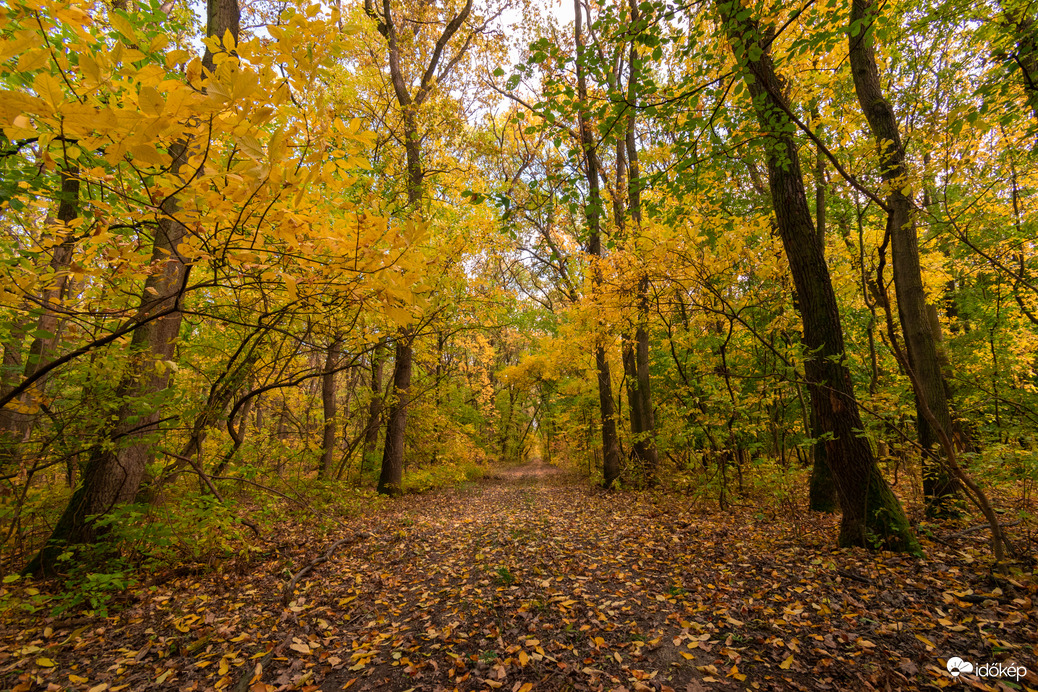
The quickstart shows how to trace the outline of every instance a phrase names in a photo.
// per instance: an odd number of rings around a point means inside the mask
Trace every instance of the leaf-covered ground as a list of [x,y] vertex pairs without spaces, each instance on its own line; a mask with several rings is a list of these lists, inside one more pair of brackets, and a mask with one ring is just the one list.
[[[978,532],[926,541],[927,559],[835,549],[833,518],[769,516],[767,511],[693,512],[681,497],[595,491],[546,466],[532,463],[464,488],[395,500],[376,515],[350,522],[332,555],[285,592],[290,576],[327,554],[329,546],[298,538],[292,548],[240,570],[148,583],[127,596],[129,606],[108,618],[8,620],[0,633],[0,687],[22,690],[441,690],[662,690],[757,689],[908,690],[964,686],[989,690],[1038,688],[1037,586],[1023,572],[991,571]],[[1023,679],[950,675],[944,666],[953,655],[978,664],[1017,664],[1030,670]]]

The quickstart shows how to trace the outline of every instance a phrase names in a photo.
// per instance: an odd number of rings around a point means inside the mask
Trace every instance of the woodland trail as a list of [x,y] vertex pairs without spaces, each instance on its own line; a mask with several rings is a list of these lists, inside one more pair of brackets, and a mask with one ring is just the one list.
[[[833,549],[834,519],[776,515],[752,508],[723,513],[695,509],[684,496],[629,492],[605,493],[542,463],[531,463],[458,488],[391,500],[325,544],[302,545],[296,554],[253,565],[244,574],[222,573],[175,579],[136,590],[128,608],[106,620],[35,623],[0,647],[0,685],[40,681],[22,689],[89,689],[104,681],[110,689],[155,690],[501,690],[930,689],[954,683],[943,664],[952,655],[978,662],[1014,661],[1035,670],[1034,587],[970,567],[971,553],[928,543],[928,560]],[[283,608],[279,599],[289,576],[320,557],[337,538],[348,541],[297,583]],[[51,666],[37,666],[34,677],[12,679],[17,663],[46,655]],[[1023,684],[1038,682],[1031,671]]]

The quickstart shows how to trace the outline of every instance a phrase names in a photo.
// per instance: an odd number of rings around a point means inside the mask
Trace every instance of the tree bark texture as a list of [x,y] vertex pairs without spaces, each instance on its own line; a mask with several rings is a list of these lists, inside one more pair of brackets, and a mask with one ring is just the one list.
[[[850,20],[859,33],[849,32],[850,63],[857,97],[877,143],[882,177],[889,187],[886,232],[890,238],[899,321],[905,341],[908,364],[918,381],[918,392],[946,434],[952,436],[952,423],[946,385],[937,348],[938,339],[933,332],[921,273],[917,230],[912,211],[913,201],[904,190],[908,184],[905,150],[893,108],[883,95],[875,54],[873,25],[878,15],[878,8],[873,0],[852,0]],[[917,421],[920,443],[923,449],[923,484],[929,512],[946,510],[958,493],[958,485],[939,461],[938,435],[921,411],[917,400]]]
[[361,465],[363,470],[364,463],[375,453],[380,429],[383,406],[382,384],[384,361],[382,354],[383,347],[380,343],[373,351],[371,357],[371,377],[370,381],[371,397],[368,407],[368,421],[365,430]]
[[[582,14],[583,10],[580,0],[574,0],[574,36],[575,40],[578,89],[578,120],[588,186],[588,202],[584,208],[589,237],[590,270],[592,274],[592,290],[597,292],[601,279],[597,262],[602,256],[601,232],[600,223],[602,204],[598,171],[597,152],[594,137],[586,108],[587,94],[585,71],[583,66],[584,52]],[[595,347],[595,357],[599,394],[603,451],[603,486],[609,489],[620,475],[620,463],[619,442],[616,428],[615,409],[611,385],[611,373],[604,347],[600,341]]]
[[335,335],[329,345],[322,380],[322,402],[324,418],[322,441],[322,454],[318,472],[319,477],[326,478],[330,475],[335,451],[336,433],[337,405],[336,368],[340,359],[342,343],[342,335]]
[[402,493],[404,447],[413,359],[413,350],[410,344],[410,335],[405,332],[397,342],[395,349],[395,361],[393,377],[393,389],[394,397],[389,409],[380,477],[377,488],[380,494],[398,495]]
[[792,122],[787,113],[781,82],[757,21],[748,16],[740,16],[741,5],[727,0],[715,1],[752,99],[759,124],[764,136],[770,190],[778,227],[800,303],[806,354],[805,370],[813,412],[826,436],[826,455],[834,479],[842,513],[839,544],[916,552],[920,549],[903,510],[880,471],[867,440],[862,435],[863,429],[848,368],[844,362],[844,342],[837,301],[816,228],[811,218]]
[[[397,102],[402,114],[407,175],[407,197],[409,210],[414,214],[420,214],[426,171],[422,163],[421,136],[418,125],[418,111],[437,84],[443,82],[471,44],[467,39],[442,68],[440,64],[451,41],[469,18],[473,0],[468,0],[458,14],[448,21],[434,45],[430,56],[413,95],[406,79],[401,63],[401,52],[396,22],[390,0],[384,0],[377,7],[374,0],[365,0],[364,11],[375,23],[377,29],[386,41],[391,82]],[[393,379],[396,395],[389,409],[382,467],[378,489],[380,493],[398,494],[401,490],[403,468],[404,438],[407,416],[408,394],[413,366],[413,341],[415,334],[411,328],[404,328],[398,331]]]
[[[56,560],[66,545],[94,542],[99,534],[92,518],[106,514],[119,504],[132,502],[136,496],[148,464],[153,457],[154,439],[159,430],[161,415],[161,394],[168,384],[175,345],[183,315],[175,309],[169,314],[141,325],[134,331],[130,347],[131,361],[116,390],[117,399],[124,402],[104,442],[93,449],[83,473],[83,483],[74,493],[43,549],[26,565],[25,573],[54,573]],[[161,203],[163,215],[158,222],[153,243],[151,270],[142,290],[138,319],[178,306],[187,278],[188,270],[177,250],[187,230],[176,218],[180,208],[177,198],[170,196]],[[190,144],[176,144],[169,147],[172,174],[178,176],[187,163]],[[237,0],[209,0],[210,16],[237,17]],[[225,29],[237,31],[237,23],[232,26],[209,26],[209,35],[223,35]],[[234,6],[214,12],[213,4]]]
[[[643,271],[637,281],[637,323],[634,340],[630,347],[632,354],[624,353],[625,365],[629,358],[633,366],[628,374],[628,392],[631,408],[631,422],[634,439],[633,454],[641,472],[641,481],[648,486],[654,484],[658,467],[658,453],[655,436],[655,425],[649,368],[648,298],[649,278]],[[637,109],[631,106],[628,112],[624,143],[628,168],[627,183],[628,204],[635,235],[640,233],[642,220],[640,163],[637,145]],[[636,104],[641,64],[641,60],[636,42],[631,41],[629,52],[629,77],[627,93],[627,104]],[[628,0],[631,23],[639,21],[640,13],[637,0]]]

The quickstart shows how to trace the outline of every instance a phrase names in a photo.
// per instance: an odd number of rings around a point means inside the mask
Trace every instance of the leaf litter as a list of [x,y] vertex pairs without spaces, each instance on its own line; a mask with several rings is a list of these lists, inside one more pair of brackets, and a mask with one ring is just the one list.
[[[663,494],[601,492],[546,465],[534,464],[505,471],[476,485],[393,500],[374,515],[353,519],[341,535],[321,544],[298,525],[287,547],[223,573],[183,575],[138,587],[126,594],[127,607],[107,618],[5,616],[0,647],[0,685],[11,690],[218,690],[264,692],[287,690],[688,690],[915,690],[965,685],[980,690],[1038,689],[1038,632],[1034,609],[1038,587],[1031,576],[992,570],[980,543],[926,542],[927,559],[834,548],[835,518],[816,516],[798,523],[743,509],[723,513],[691,510],[683,497]],[[945,665],[952,656],[979,663],[1017,664],[1029,670],[1021,680],[950,676]]]

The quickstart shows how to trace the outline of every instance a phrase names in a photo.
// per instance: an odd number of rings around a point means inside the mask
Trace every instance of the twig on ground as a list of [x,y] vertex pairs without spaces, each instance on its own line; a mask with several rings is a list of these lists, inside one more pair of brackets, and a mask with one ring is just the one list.
[[324,554],[306,566],[294,575],[286,585],[283,592],[281,600],[282,606],[287,606],[294,592],[295,587],[299,580],[307,575],[316,567],[326,562],[339,547],[358,542],[363,539],[369,538],[371,534],[364,531],[360,531],[350,536],[340,540],[332,544]]

